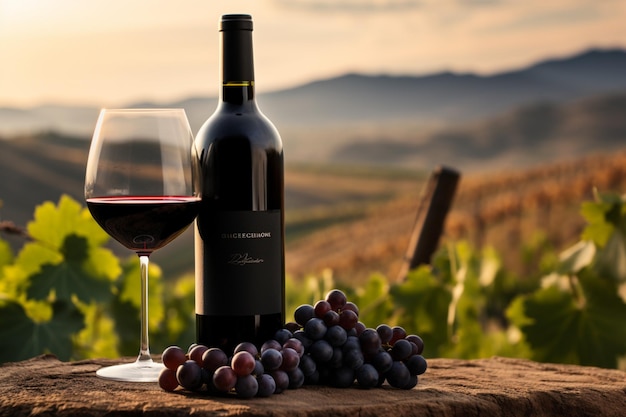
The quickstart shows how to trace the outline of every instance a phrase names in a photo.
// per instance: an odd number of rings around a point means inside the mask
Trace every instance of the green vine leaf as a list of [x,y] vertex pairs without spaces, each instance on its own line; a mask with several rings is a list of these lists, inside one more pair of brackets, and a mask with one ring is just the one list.
[[72,339],[74,334],[82,329],[84,325],[84,318],[81,312],[72,305],[62,302],[53,303],[53,315],[49,321],[41,322],[35,322],[27,316],[23,307],[18,302],[6,302],[0,308],[0,349],[3,361],[17,361],[22,360],[45,353],[53,353],[61,360],[68,360],[72,358],[73,346]]

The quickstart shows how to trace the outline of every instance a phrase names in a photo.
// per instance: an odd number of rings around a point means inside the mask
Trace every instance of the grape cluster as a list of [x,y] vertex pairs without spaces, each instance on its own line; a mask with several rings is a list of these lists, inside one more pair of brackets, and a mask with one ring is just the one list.
[[367,328],[359,319],[359,309],[354,303],[347,301],[346,295],[341,290],[331,290],[324,299],[312,305],[307,304],[299,306],[294,313],[294,321],[288,323],[258,349],[254,344],[247,342],[240,343],[229,356],[219,348],[212,348],[202,345],[192,345],[187,353],[177,346],[168,347],[163,353],[162,358],[165,368],[159,378],[159,384],[165,391],[173,391],[180,386],[191,391],[205,390],[210,393],[234,393],[240,398],[265,397],[307,384],[314,385],[319,384],[343,388],[352,386],[356,383],[361,388],[371,388],[381,386],[385,381],[394,388],[411,389],[417,385],[419,376],[427,370],[427,363],[422,354],[424,343],[418,335],[408,335],[402,327],[391,327],[383,323],[375,328]]

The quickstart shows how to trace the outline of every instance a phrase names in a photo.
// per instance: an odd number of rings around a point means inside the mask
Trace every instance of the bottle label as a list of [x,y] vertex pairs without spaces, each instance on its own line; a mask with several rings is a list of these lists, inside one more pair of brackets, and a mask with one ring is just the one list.
[[283,256],[284,252],[280,209],[269,211],[246,211],[201,213],[196,222],[196,313],[204,315],[247,315],[270,314],[281,312],[283,304],[284,263]]

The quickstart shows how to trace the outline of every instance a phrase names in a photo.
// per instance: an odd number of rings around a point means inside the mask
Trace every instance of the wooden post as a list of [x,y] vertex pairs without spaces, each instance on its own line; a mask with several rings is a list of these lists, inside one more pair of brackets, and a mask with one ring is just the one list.
[[420,265],[430,263],[433,254],[437,248],[447,214],[451,206],[460,176],[459,172],[450,168],[438,166],[431,174],[421,196],[413,231],[402,266],[398,275],[398,281],[404,280],[410,270]]

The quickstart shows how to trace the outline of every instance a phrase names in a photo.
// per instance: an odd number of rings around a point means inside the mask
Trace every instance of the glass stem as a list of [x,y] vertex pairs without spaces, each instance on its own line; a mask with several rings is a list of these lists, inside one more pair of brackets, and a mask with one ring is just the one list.
[[137,361],[142,362],[152,362],[152,360],[149,349],[148,322],[148,275],[149,257],[145,255],[139,255],[140,262],[141,278],[141,314],[140,318],[141,324],[141,339],[140,352]]

